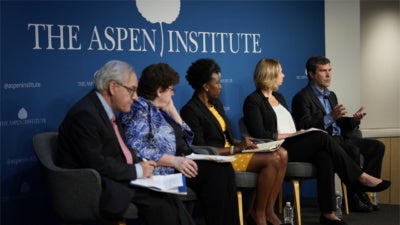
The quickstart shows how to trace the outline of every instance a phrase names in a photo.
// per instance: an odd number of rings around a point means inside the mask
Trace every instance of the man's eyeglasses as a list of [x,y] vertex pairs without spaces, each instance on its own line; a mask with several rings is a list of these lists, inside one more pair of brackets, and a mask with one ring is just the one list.
[[124,85],[120,83],[116,83],[119,85],[125,88],[132,97],[136,92],[137,90],[137,87],[131,88]]

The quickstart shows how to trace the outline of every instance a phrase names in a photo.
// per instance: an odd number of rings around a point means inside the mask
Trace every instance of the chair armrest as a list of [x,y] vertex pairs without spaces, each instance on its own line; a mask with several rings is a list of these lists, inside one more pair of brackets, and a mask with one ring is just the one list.
[[57,167],[59,168],[56,170],[51,170],[44,168],[44,172],[50,191],[53,206],[59,216],[64,220],[68,220],[68,222],[74,222],[95,220],[100,218],[99,204],[101,192],[102,191],[101,180],[99,173],[93,169],[66,169]]
[[194,152],[198,154],[215,155],[219,155],[218,151],[215,147],[209,146],[200,146],[192,145],[191,147]]

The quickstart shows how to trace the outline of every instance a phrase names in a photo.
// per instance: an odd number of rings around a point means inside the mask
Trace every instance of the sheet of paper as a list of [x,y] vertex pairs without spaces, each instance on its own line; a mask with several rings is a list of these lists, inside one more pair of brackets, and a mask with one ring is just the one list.
[[326,131],[318,128],[310,128],[308,129],[307,129],[300,133],[298,133],[289,137],[287,138],[289,138],[305,134],[311,132],[316,131],[320,131],[326,133],[327,133]]
[[150,178],[139,179],[133,180],[129,183],[132,185],[148,188],[157,191],[172,193],[179,194],[186,194],[186,186],[185,177],[181,174],[183,173],[175,173],[177,174],[161,175],[155,175]]
[[258,149],[247,149],[242,151],[242,153],[262,152],[273,152],[277,150],[281,145],[284,141],[284,139],[280,139],[282,140],[273,141],[261,143],[257,143]]
[[233,156],[227,156],[215,155],[197,154],[192,153],[192,154],[185,156],[188,158],[194,160],[207,160],[219,162],[231,162],[235,160],[236,158]]

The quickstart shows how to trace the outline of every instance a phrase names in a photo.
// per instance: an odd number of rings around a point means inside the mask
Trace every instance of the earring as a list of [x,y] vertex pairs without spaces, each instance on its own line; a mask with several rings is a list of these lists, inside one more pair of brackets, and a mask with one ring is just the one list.
[[205,89],[206,92],[208,92],[208,89]]

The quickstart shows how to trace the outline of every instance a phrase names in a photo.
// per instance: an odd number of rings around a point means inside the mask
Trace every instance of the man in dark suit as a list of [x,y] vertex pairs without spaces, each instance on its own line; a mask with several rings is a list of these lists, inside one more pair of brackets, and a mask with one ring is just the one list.
[[58,148],[59,152],[58,164],[63,167],[70,168],[93,168],[101,174],[103,188],[100,201],[100,209],[105,218],[112,220],[120,220],[131,202],[135,203],[139,210],[139,215],[145,224],[158,225],[162,224],[169,225],[193,225],[192,220],[181,202],[173,195],[157,192],[142,188],[134,188],[129,185],[130,181],[139,178],[151,177],[155,165],[155,161],[140,161],[128,150],[123,142],[123,133],[119,121],[115,121],[115,113],[122,112],[129,112],[132,104],[137,98],[136,90],[138,83],[135,71],[129,64],[121,61],[114,60],[105,64],[94,76],[95,89],[91,91],[74,105],[69,111],[59,128]]
[[[296,94],[292,102],[292,114],[296,124],[297,129],[306,129],[313,127],[324,129],[335,138],[355,161],[360,163],[360,154],[364,156],[363,170],[367,173],[380,178],[383,156],[384,156],[385,146],[380,142],[376,140],[361,138],[361,135],[350,135],[359,132],[359,126],[360,122],[366,114],[362,107],[350,117],[346,116],[347,112],[345,107],[341,104],[338,104],[338,100],[334,92],[328,89],[331,82],[331,69],[330,60],[322,56],[314,56],[309,58],[306,64],[307,73],[310,83]],[[368,197],[365,193],[355,190],[349,190],[350,208],[353,211],[369,212],[373,210],[378,210],[378,206],[371,203]]]

